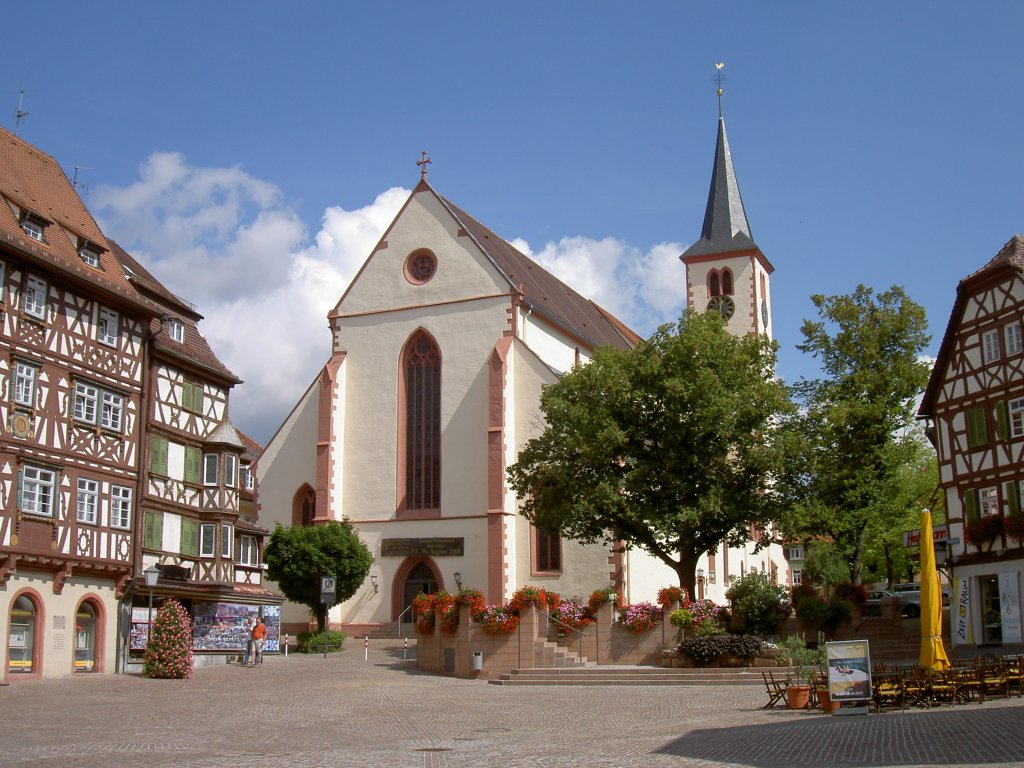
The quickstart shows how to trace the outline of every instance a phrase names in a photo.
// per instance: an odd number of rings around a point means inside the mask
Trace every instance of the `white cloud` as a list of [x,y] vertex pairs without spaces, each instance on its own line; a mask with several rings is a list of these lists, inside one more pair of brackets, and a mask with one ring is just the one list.
[[274,185],[253,177],[238,168],[201,168],[189,166],[180,154],[155,153],[140,167],[140,180],[124,188],[98,187],[89,200],[103,230],[143,263],[174,293],[195,304],[205,319],[199,325],[217,356],[246,383],[232,390],[231,421],[260,441],[267,441],[330,354],[327,312],[333,307],[410,192],[400,188],[389,189],[363,208],[351,211],[336,206],[325,211],[320,229],[310,245],[305,227]]
[[677,258],[684,248],[675,242],[655,245],[645,252],[620,240],[613,238],[595,239],[577,236],[563,238],[556,242],[548,242],[540,251],[534,252],[525,240],[518,239],[511,241],[514,246],[537,261],[581,294],[593,300],[612,313],[643,336],[649,335],[659,324],[676,318],[682,307],[685,294],[685,271]]
[[[261,442],[266,442],[330,355],[330,336],[326,318],[410,193],[404,188],[390,188],[360,209],[327,208],[312,241],[297,213],[284,202],[280,189],[237,168],[202,168],[189,165],[178,153],[155,153],[140,167],[139,180],[125,187],[95,188],[89,199],[104,231],[138,259],[173,292],[194,303],[205,318],[200,327],[217,356],[244,381],[231,395],[231,421]],[[677,260],[683,247],[670,243],[656,245],[645,252],[614,238],[595,239],[579,236],[548,243],[536,254],[522,238],[511,242],[582,294],[593,299],[644,336],[658,324],[675,317],[683,304],[685,272]]]

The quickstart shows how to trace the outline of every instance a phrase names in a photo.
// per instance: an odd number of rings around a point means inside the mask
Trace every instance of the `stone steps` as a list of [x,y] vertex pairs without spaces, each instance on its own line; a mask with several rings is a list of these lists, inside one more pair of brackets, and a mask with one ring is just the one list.
[[[624,667],[589,665],[584,667],[516,669],[488,682],[498,685],[573,685],[577,686],[644,685],[764,685],[760,668],[696,668]],[[777,674],[787,674],[790,669],[777,667],[772,670]]]

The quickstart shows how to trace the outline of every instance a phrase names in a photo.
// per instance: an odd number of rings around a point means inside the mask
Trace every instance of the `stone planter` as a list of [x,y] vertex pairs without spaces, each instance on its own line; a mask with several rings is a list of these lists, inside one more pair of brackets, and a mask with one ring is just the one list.
[[786,693],[787,708],[792,709],[804,709],[809,705],[811,689],[809,686],[787,686]]

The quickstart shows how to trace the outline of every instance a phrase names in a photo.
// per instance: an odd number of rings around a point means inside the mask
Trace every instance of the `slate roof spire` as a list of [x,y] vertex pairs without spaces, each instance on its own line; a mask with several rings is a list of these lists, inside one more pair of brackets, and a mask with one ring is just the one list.
[[724,116],[719,115],[717,141],[709,195],[700,239],[684,253],[684,257],[726,252],[757,247],[752,238],[734,169],[726,132]]

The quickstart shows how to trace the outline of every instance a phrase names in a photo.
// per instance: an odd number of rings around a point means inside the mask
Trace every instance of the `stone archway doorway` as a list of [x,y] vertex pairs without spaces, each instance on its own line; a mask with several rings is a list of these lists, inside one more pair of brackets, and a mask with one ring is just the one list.
[[435,565],[429,558],[412,558],[403,563],[398,572],[395,585],[393,611],[396,619],[404,613],[412,604],[417,595],[421,593],[432,594],[438,591],[443,586]]

